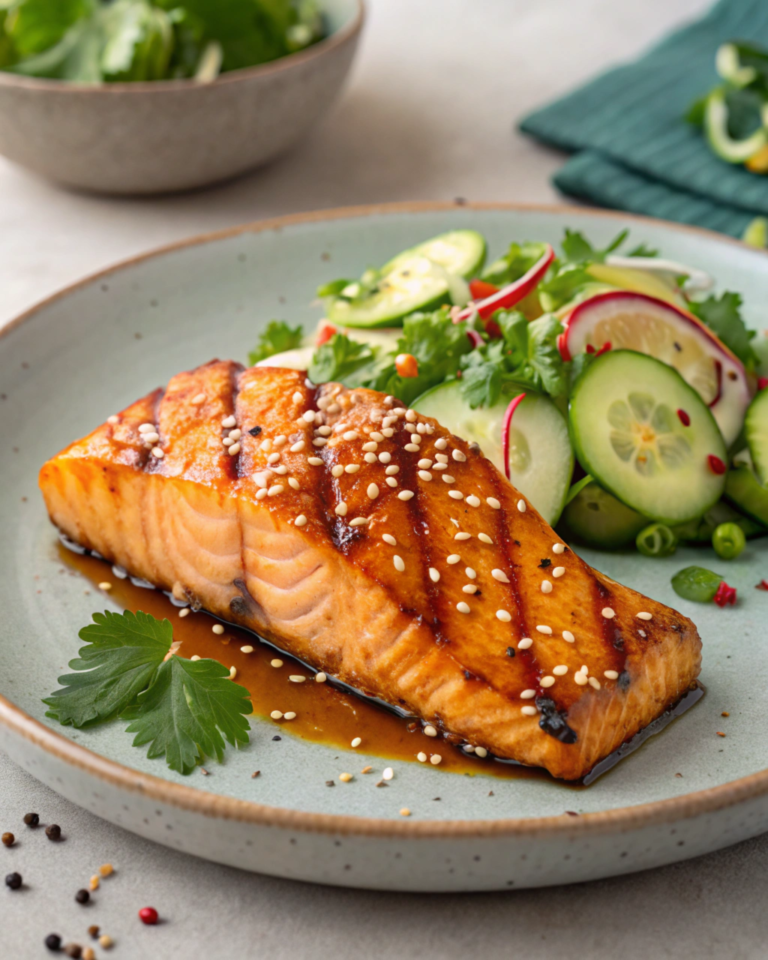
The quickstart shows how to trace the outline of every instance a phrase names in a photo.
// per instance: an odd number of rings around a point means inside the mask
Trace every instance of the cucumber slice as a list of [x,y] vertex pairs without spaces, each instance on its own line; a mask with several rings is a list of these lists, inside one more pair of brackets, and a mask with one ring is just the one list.
[[647,517],[672,525],[682,523],[700,516],[721,497],[726,478],[712,471],[710,457],[726,462],[725,442],[711,413],[697,393],[672,367],[644,354],[620,349],[600,356],[578,377],[570,401],[571,432],[579,462],[602,486],[627,505]]
[[745,163],[755,153],[768,143],[768,130],[763,126],[746,138],[738,140],[731,137],[728,131],[728,111],[724,91],[719,88],[712,91],[708,97],[705,109],[705,128],[708,141],[715,154],[727,162],[737,164]]
[[[510,428],[510,481],[533,505],[548,523],[554,524],[562,511],[573,471],[573,455],[565,419],[550,399],[537,395],[528,395],[515,409]],[[412,406],[417,412],[433,417],[453,433],[471,442],[477,442],[485,455],[504,473],[502,449],[502,424],[508,405],[507,400],[490,408],[471,409],[462,396],[460,384],[454,381],[434,387],[417,399]]]
[[745,434],[756,476],[762,484],[768,486],[768,389],[764,389],[757,394],[747,411],[744,424]]
[[741,528],[747,538],[765,535],[768,532],[764,526],[736,510],[728,503],[721,500],[699,518],[673,528],[673,532],[682,541],[701,543],[710,543],[714,532],[717,527],[725,523],[735,523]]
[[725,497],[730,501],[741,511],[763,526],[768,526],[768,490],[760,484],[752,469],[746,465],[742,465],[734,469],[729,470],[726,476]]
[[443,304],[468,298],[468,289],[463,280],[479,273],[485,258],[486,242],[481,233],[471,230],[460,230],[442,234],[397,255],[372,276],[366,275],[361,283],[346,285],[341,294],[328,299],[327,316],[331,322],[351,327],[375,327],[396,324],[409,314],[418,310],[429,311]]
[[593,481],[581,490],[566,507],[563,513],[563,521],[571,534],[586,545],[603,549],[613,549],[632,544],[640,531],[645,528],[648,522],[646,518],[636,511],[628,507]]

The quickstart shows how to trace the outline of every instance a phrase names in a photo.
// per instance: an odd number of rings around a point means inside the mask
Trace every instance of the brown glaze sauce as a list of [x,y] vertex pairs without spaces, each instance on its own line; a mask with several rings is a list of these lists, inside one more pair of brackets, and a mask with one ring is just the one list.
[[[201,610],[180,618],[180,609],[162,591],[135,585],[130,578],[119,579],[107,562],[90,555],[76,553],[59,543],[60,561],[89,580],[99,595],[98,583],[110,582],[109,598],[132,613],[138,610],[172,622],[175,642],[180,642],[179,655],[188,658],[195,656],[214,659],[237,670],[236,681],[248,690],[255,715],[268,719],[275,726],[274,735],[289,734],[348,752],[350,772],[356,772],[351,741],[361,737],[360,752],[396,761],[417,762],[420,751],[429,757],[439,753],[442,762],[433,768],[471,776],[483,774],[506,779],[543,779],[572,789],[588,785],[695,703],[703,694],[703,688],[697,684],[680,702],[595,767],[582,783],[556,780],[543,769],[527,767],[511,761],[475,757],[441,738],[427,737],[416,719],[400,716],[380,703],[329,683],[316,683],[312,669],[246,630],[225,623],[224,635],[213,634],[212,627],[220,621]],[[271,720],[271,711],[296,712],[293,720]],[[307,678],[302,684],[289,681],[289,675],[301,675]],[[275,658],[284,662],[278,669],[270,664]],[[245,646],[254,647],[250,654],[240,651]]]

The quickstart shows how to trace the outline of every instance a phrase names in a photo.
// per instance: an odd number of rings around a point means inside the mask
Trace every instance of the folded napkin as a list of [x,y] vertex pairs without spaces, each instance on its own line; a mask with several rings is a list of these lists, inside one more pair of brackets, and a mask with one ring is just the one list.
[[768,177],[750,173],[743,167],[726,163],[712,153],[701,132],[683,119],[691,103],[720,82],[713,63],[718,45],[733,39],[748,39],[768,46],[768,0],[720,0],[704,18],[675,32],[634,63],[612,69],[567,96],[525,117],[519,129],[553,146],[576,154],[553,178],[561,191],[606,206],[702,226],[739,237],[754,216],[768,216]]

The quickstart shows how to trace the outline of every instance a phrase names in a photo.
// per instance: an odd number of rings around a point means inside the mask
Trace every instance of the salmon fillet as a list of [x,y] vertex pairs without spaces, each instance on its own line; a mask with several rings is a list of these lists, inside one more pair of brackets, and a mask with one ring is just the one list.
[[537,512],[479,451],[429,419],[378,393],[331,383],[315,388],[298,371],[251,367],[218,360],[178,375],[45,463],[39,482],[52,522],[74,541],[221,618],[250,628],[321,671],[423,719],[452,741],[482,747],[494,755],[544,767],[558,778],[577,779],[681,698],[700,672],[700,638],[690,619],[598,573],[564,545]]

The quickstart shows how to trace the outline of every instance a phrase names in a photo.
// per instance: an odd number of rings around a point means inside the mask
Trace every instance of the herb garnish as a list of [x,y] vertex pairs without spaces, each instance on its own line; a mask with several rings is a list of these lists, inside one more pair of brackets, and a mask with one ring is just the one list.
[[249,743],[249,725],[244,716],[252,712],[247,690],[229,679],[229,671],[217,661],[208,659],[193,661],[179,656],[173,650],[173,629],[168,619],[161,621],[143,612],[105,613],[93,613],[94,623],[82,629],[78,636],[88,643],[68,665],[75,673],[59,677],[62,687],[42,702],[51,708],[46,715],[67,726],[87,727],[118,718],[131,721],[126,731],[136,733],[134,747],[150,743],[148,758],[164,756],[171,769],[187,775],[208,755],[222,761],[226,740],[233,747]]
[[300,347],[302,342],[303,334],[301,325],[294,327],[289,326],[285,321],[272,320],[260,335],[259,340],[254,350],[249,353],[249,363],[252,367],[263,360],[280,353]]

